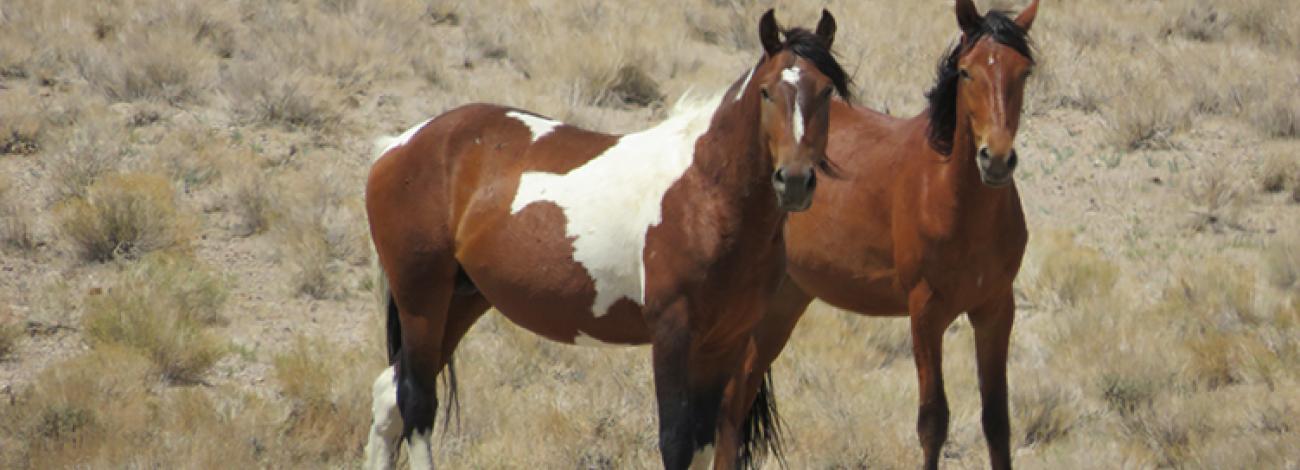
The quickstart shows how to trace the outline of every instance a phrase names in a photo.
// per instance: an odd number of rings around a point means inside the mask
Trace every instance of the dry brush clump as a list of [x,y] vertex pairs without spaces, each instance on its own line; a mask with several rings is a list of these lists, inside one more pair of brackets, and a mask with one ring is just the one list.
[[86,196],[73,199],[64,204],[58,211],[58,222],[62,233],[82,258],[91,261],[102,262],[121,257],[132,258],[153,251],[184,248],[189,244],[193,221],[190,215],[177,205],[175,192],[166,178],[154,174],[138,173],[123,173],[105,177],[88,187]]
[[281,190],[276,201],[274,232],[280,258],[289,266],[296,292],[320,299],[343,295],[337,274],[348,264],[361,265],[368,259],[368,234],[358,186],[343,185],[344,181],[361,181],[355,172],[341,165],[337,155],[329,152],[321,152],[312,160],[305,164],[313,166],[313,172],[288,172],[280,176]]
[[98,295],[90,295],[85,299],[86,313],[82,321],[85,333],[92,344],[120,346],[137,351],[151,361],[156,372],[171,383],[188,383],[202,381],[204,375],[227,350],[223,342],[209,331],[209,327],[222,321],[220,310],[228,294],[228,281],[192,259],[175,255],[153,255],[126,269],[114,284]]
[[15,249],[21,252],[28,252],[36,248],[37,242],[34,232],[35,214],[31,207],[30,198],[23,194],[12,178],[5,174],[0,174],[0,241],[5,247]]
[[373,380],[372,372],[380,367],[381,355],[367,348],[346,348],[335,345],[323,338],[298,337],[292,345],[274,358],[274,376],[289,408],[288,416],[281,426],[286,438],[294,443],[291,453],[309,461],[339,464],[356,460],[368,433],[371,416],[370,409],[370,386]]
[[1033,249],[1038,260],[1036,276],[1033,278],[1034,286],[1040,294],[1066,305],[1074,305],[1108,293],[1116,284],[1119,270],[1107,255],[1091,247],[1078,245],[1073,234],[1063,232],[1040,234],[1045,241],[1034,244]]

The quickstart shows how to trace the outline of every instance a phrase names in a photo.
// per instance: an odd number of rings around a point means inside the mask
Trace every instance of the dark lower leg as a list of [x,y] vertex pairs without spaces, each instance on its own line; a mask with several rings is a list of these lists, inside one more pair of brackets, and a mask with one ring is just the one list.
[[688,382],[690,335],[684,309],[679,307],[665,312],[656,321],[652,348],[655,388],[659,419],[659,446],[664,467],[670,470],[685,469],[690,465],[694,448],[694,431],[691,418],[692,411]]
[[944,388],[942,373],[942,335],[952,320],[952,315],[942,310],[930,300],[930,292],[914,292],[911,301],[911,323],[914,359],[917,367],[920,397],[917,426],[918,437],[924,452],[926,469],[937,469],[943,446],[946,440],[949,423],[949,409]]
[[1009,294],[992,305],[972,311],[970,315],[975,334],[981,397],[983,406],[982,413],[982,424],[989,451],[991,467],[995,469],[1011,469],[1010,442],[1010,427],[1006,371],[1006,364],[1010,334],[1014,320],[1014,297]]

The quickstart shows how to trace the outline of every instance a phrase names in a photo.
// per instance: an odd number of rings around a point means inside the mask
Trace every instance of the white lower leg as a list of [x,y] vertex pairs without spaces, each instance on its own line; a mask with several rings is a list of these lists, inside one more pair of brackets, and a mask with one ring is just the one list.
[[422,431],[418,430],[413,431],[408,441],[408,453],[410,469],[415,470],[432,470],[433,466],[430,435],[431,437],[432,429]]
[[390,366],[381,373],[373,384],[372,421],[368,442],[365,449],[366,469],[388,469],[393,467],[393,460],[403,424],[397,404],[394,368]]
[[696,451],[692,458],[690,466],[690,470],[698,470],[709,469],[713,467],[714,459],[714,446],[708,445]]

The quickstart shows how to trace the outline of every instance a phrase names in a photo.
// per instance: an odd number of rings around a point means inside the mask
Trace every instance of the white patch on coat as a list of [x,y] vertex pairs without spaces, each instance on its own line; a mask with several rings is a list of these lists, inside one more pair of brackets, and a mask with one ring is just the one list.
[[713,445],[707,445],[707,446],[697,450],[693,456],[689,468],[692,470],[700,470],[712,468],[714,461],[714,456],[715,450]]
[[397,404],[395,370],[390,366],[381,373],[373,384],[372,423],[368,442],[365,448],[365,463],[367,469],[387,469],[392,467],[403,424]]
[[745,91],[755,72],[757,67],[756,66],[750,69],[744,80],[739,87],[733,97],[733,101],[739,101],[743,96]]
[[618,346],[620,344],[604,342],[581,331],[579,331],[573,339],[573,344],[578,346],[589,347],[611,347]]
[[515,214],[534,202],[550,202],[562,208],[566,221],[566,237],[573,239],[573,259],[582,265],[594,282],[596,294],[592,307],[593,316],[602,317],[619,298],[626,298],[645,306],[645,269],[643,255],[648,229],[660,223],[664,195],[692,164],[696,141],[708,128],[711,118],[721,99],[719,95],[707,100],[680,100],[669,118],[651,129],[623,136],[610,148],[566,174],[527,172],[522,174],[510,213]]
[[996,64],[996,59],[994,55],[990,54],[989,58],[988,59],[988,65],[992,66]]
[[410,128],[397,136],[386,136],[378,138],[374,142],[374,148],[378,150],[373,159],[377,161],[385,155],[395,148],[405,145],[434,118],[430,118]]
[[551,132],[557,127],[564,123],[518,111],[508,111],[505,116],[518,120],[528,127],[532,136],[531,141],[534,143]]
[[434,470],[431,447],[431,430],[420,431],[420,429],[413,432],[408,440],[408,459],[409,465],[412,470]]

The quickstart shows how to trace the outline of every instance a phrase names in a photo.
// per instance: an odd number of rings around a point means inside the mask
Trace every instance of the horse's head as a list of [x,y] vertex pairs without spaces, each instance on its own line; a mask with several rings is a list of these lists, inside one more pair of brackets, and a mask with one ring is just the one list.
[[[781,209],[799,212],[810,207],[816,183],[815,168],[827,168],[826,151],[830,102],[835,91],[847,97],[847,75],[830,52],[836,27],[834,18],[824,9],[815,33],[799,28],[780,30],[772,9],[760,19],[759,32],[765,55],[753,72],[751,78],[761,97],[761,131],[774,166],[772,180]],[[737,97],[746,89],[738,89]]]
[[928,95],[931,102],[931,141],[938,140],[940,151],[951,152],[953,132],[960,132],[958,120],[963,117],[967,120],[981,178],[986,185],[998,187],[1010,184],[1018,161],[1014,143],[1019,124],[1025,83],[1035,64],[1027,35],[1036,15],[1039,0],[1034,1],[1014,19],[996,10],[981,17],[971,0],[957,0],[955,8],[958,23],[963,33],[961,41],[940,64],[940,82]]

